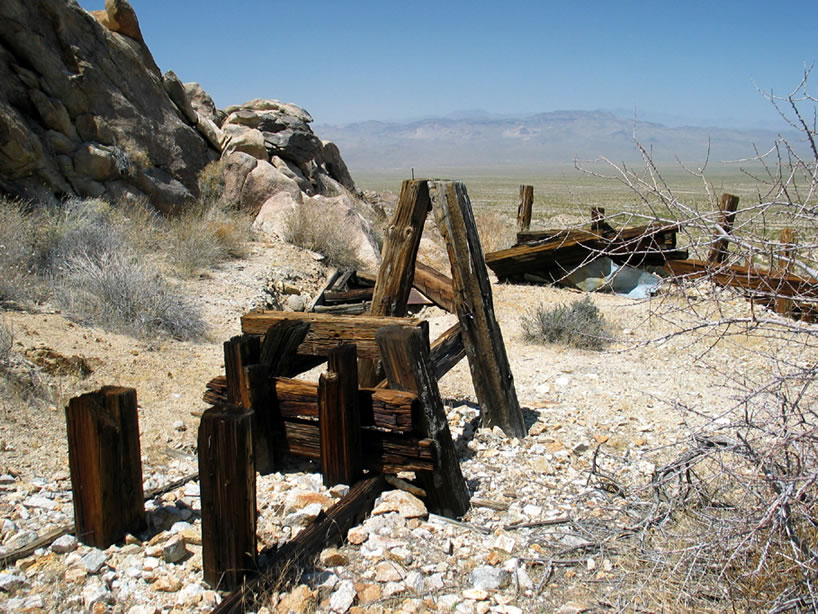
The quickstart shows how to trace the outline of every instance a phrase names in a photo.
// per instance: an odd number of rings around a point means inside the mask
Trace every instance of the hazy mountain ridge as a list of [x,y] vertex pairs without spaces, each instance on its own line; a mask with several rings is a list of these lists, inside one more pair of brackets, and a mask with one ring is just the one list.
[[616,160],[632,160],[638,157],[633,136],[645,147],[652,150],[657,161],[684,160],[703,161],[710,147],[710,160],[731,160],[754,156],[754,144],[766,152],[779,134],[771,130],[749,130],[693,126],[671,127],[656,122],[628,120],[607,111],[582,111],[560,110],[517,117],[503,117],[474,113],[467,117],[450,116],[401,122],[366,121],[341,126],[331,125],[316,126],[317,131],[338,144],[348,165],[355,170],[440,166],[450,167],[567,164],[576,159],[594,159],[602,156]]

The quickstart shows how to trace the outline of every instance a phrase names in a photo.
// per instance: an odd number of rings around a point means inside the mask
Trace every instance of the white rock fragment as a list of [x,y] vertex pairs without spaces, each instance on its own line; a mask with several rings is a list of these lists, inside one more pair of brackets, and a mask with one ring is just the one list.
[[72,535],[69,534],[60,536],[60,537],[52,543],[51,548],[52,551],[58,554],[66,554],[72,552],[78,548],[78,540]]
[[488,590],[498,590],[506,587],[510,580],[508,571],[489,566],[478,566],[471,572],[470,577],[472,583],[475,588],[482,588]]
[[27,584],[28,583],[25,577],[6,572],[2,572],[0,575],[0,591],[7,592],[13,591]]
[[162,556],[164,561],[168,563],[176,563],[184,559],[189,553],[187,549],[184,537],[180,535],[175,535],[162,546]]
[[350,580],[345,580],[340,583],[335,591],[330,598],[330,609],[334,612],[342,614],[348,611],[354,601],[357,594],[354,587],[354,583]]
[[425,504],[419,499],[413,495],[407,492],[398,490],[384,492],[376,502],[372,515],[385,514],[389,512],[397,512],[403,519],[427,517],[428,513]]
[[108,557],[104,551],[97,549],[93,549],[89,553],[82,557],[81,562],[88,574],[93,575],[98,573],[106,562]]

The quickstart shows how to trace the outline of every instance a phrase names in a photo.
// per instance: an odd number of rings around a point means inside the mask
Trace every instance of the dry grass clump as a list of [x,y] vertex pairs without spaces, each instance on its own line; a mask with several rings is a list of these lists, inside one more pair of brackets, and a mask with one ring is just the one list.
[[361,264],[358,258],[354,244],[348,240],[346,228],[342,215],[311,203],[305,203],[293,209],[285,220],[285,240],[297,246],[322,254],[330,265],[343,269],[355,269],[360,268]]
[[475,220],[482,249],[485,255],[486,254],[509,248],[516,243],[516,229],[514,225],[507,217],[495,212],[482,212],[475,215]]
[[173,270],[188,273],[241,255],[249,226],[247,219],[212,205],[174,220],[161,217],[146,206],[115,207],[100,199],[71,199],[56,207],[27,205],[7,199],[0,199],[0,213],[7,222],[0,230],[0,300],[33,303],[51,299],[71,317],[79,321],[138,336],[167,335],[184,339],[199,338],[206,330],[198,309],[177,291],[161,272],[163,262]]
[[550,309],[542,305],[528,312],[521,322],[524,338],[528,341],[545,344],[561,344],[582,349],[601,350],[611,340],[607,330],[607,325],[603,315],[589,297],[575,300],[569,305],[558,305]]

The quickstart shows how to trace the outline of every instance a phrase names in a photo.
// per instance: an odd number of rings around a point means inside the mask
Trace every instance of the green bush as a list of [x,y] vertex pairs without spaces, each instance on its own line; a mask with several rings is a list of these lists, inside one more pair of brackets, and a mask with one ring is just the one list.
[[569,306],[561,304],[549,309],[542,305],[527,314],[522,321],[522,328],[526,340],[538,343],[555,343],[583,349],[602,350],[610,340],[604,316],[587,295],[583,299],[574,300]]

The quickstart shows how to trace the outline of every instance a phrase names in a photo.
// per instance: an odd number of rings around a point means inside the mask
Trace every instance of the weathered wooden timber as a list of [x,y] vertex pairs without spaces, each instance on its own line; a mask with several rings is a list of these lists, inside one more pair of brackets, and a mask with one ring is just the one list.
[[455,313],[454,298],[454,293],[452,279],[434,268],[430,266],[418,261],[415,266],[414,277],[414,286],[434,303],[443,309],[451,313]]
[[708,256],[708,262],[712,265],[722,264],[726,259],[728,254],[729,242],[728,238],[723,235],[729,235],[732,231],[739,201],[739,197],[728,193],[724,193],[721,198],[719,212],[719,218],[717,222],[717,227],[714,233],[713,241],[710,252]]
[[231,590],[240,585],[246,577],[255,573],[257,557],[256,530],[256,477],[252,428],[252,410],[227,404],[209,408],[202,416],[198,433],[199,467],[201,498],[202,540],[203,547],[202,560],[204,580],[216,589]]
[[135,533],[144,528],[145,517],[136,389],[107,386],[97,391],[72,398],[66,408],[69,460],[72,485],[76,537],[85,544],[102,549],[107,548],[129,532]]
[[685,259],[688,251],[676,249],[676,237],[679,227],[675,224],[655,223],[639,227],[616,229],[612,231],[591,231],[578,229],[534,231],[518,234],[518,244],[510,248],[486,254],[486,263],[501,280],[522,279],[525,274],[533,274],[552,282],[558,282],[577,268],[601,256],[608,256],[618,263],[636,266],[653,264],[661,265],[668,259]]
[[361,433],[360,414],[358,403],[358,372],[356,348],[354,344],[346,344],[332,351],[328,358],[328,371],[320,375],[318,386],[318,394],[320,441],[320,462],[324,485],[330,487],[340,483],[349,485],[355,483],[360,477],[362,473]]
[[434,374],[436,379],[439,380],[458,363],[466,354],[463,339],[461,324],[458,322],[441,334],[435,342],[431,345],[430,360]]
[[491,288],[471,206],[464,183],[458,182],[429,182],[429,189],[437,226],[445,240],[452,270],[455,308],[462,328],[463,341],[470,367],[476,395],[481,407],[482,419],[486,425],[500,427],[507,435],[523,438],[527,432],[518,400],[501,332],[495,316]]
[[520,231],[525,231],[529,229],[532,217],[533,199],[533,186],[529,185],[520,185],[519,187],[520,201],[517,214],[517,226]]
[[317,554],[327,546],[341,543],[350,528],[362,520],[371,509],[376,498],[387,487],[383,476],[378,475],[361,481],[352,486],[348,494],[325,513],[321,513],[316,520],[303,530],[292,540],[268,555],[269,564],[258,577],[246,583],[226,598],[213,610],[213,614],[241,614],[259,609],[261,602],[269,602],[270,595],[311,567]]
[[418,430],[428,435],[432,442],[438,456],[435,471],[417,470],[416,474],[421,486],[428,495],[427,505],[431,511],[450,517],[460,517],[469,509],[469,497],[452,439],[435,376],[430,363],[428,338],[426,340],[418,329],[390,326],[379,329],[376,336],[381,351],[384,368],[391,388],[413,392],[418,395],[421,410],[418,417]]
[[[420,180],[407,180],[402,183],[399,199],[384,240],[381,263],[374,290],[370,312],[370,316],[387,316],[400,317],[406,315],[409,295],[412,288],[417,252],[428,211],[431,207],[427,182]],[[381,378],[376,359],[364,358],[360,364],[359,380],[361,386],[374,386]]]
[[[413,412],[417,412],[418,404],[416,395],[403,391],[379,388],[360,388],[358,402],[362,426],[374,426],[385,429],[408,433],[412,431],[412,420]],[[272,378],[270,382],[277,411],[282,419],[299,418],[318,419],[318,384],[306,381],[286,378]],[[206,403],[213,405],[226,402],[226,389],[224,376],[219,376],[209,381],[203,398]]]
[[428,331],[428,323],[418,318],[404,317],[406,318],[332,315],[315,313],[268,311],[249,312],[241,317],[242,332],[254,334],[264,334],[273,323],[288,320],[309,322],[311,328],[298,348],[298,354],[304,356],[317,356],[326,357],[332,349],[346,343],[352,343],[356,345],[359,357],[378,358],[378,352],[375,340],[375,331],[382,326],[396,324],[413,327],[420,327]]
[[708,262],[691,259],[687,260],[669,260],[664,267],[671,274],[678,278],[685,277],[689,278],[708,277],[715,283],[722,286],[739,287],[752,292],[757,296],[765,296],[771,298],[782,296],[805,300],[818,300],[818,280],[801,277],[783,272],[762,270],[742,265],[720,265],[715,267]]

